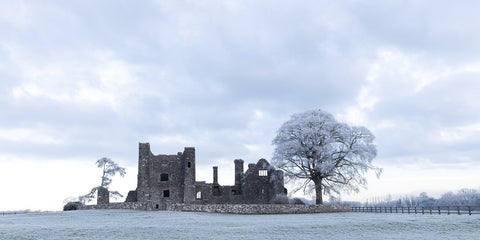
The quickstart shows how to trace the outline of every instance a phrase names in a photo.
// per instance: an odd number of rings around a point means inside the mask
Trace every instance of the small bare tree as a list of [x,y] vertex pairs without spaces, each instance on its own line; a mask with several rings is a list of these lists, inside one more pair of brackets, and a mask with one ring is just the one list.
[[[121,167],[116,163],[109,158],[104,157],[96,161],[97,167],[102,169],[101,185],[95,187],[87,194],[79,197],[82,202],[89,202],[95,198],[95,193],[101,188],[109,189],[108,188],[112,181],[112,177],[118,174],[123,177],[126,173],[125,168]],[[109,196],[115,198],[123,197],[124,196],[117,191],[109,191]]]

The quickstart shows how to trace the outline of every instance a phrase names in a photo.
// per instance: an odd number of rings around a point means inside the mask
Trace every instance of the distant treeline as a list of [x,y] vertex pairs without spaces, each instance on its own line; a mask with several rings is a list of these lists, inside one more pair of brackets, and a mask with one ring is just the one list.
[[429,195],[425,192],[420,193],[419,196],[404,196],[397,199],[392,199],[391,195],[384,197],[376,197],[369,200],[363,203],[361,202],[356,202],[342,201],[331,197],[329,203],[336,203],[349,204],[353,207],[415,207],[454,206],[480,206],[480,192],[475,189],[464,188],[455,193],[453,192],[448,192],[442,195],[437,199],[427,196]]

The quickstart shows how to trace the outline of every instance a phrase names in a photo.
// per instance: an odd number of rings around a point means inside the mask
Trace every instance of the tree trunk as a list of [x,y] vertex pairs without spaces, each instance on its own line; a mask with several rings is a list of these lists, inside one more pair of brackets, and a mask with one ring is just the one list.
[[316,200],[316,204],[319,205],[319,204],[323,204],[322,191],[322,180],[321,178],[319,179],[314,179],[313,181],[315,185]]

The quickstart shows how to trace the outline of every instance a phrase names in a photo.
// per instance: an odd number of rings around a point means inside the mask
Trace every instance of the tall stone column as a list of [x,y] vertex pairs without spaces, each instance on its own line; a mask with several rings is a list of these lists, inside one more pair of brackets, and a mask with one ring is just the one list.
[[218,166],[213,166],[213,183],[214,185],[218,185]]
[[235,169],[235,186],[236,186],[238,190],[237,194],[241,194],[242,190],[241,191],[242,180],[244,172],[243,165],[244,165],[244,161],[240,159],[236,159],[235,161],[234,159]]
[[108,204],[109,202],[109,190],[103,187],[98,187],[97,192],[97,205],[100,204]]

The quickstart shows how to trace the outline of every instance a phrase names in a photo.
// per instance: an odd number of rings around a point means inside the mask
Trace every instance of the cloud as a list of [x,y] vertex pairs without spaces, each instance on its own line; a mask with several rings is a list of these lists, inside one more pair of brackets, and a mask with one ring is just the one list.
[[150,1],[138,3],[104,1],[93,4],[84,2],[36,3],[17,2],[0,6],[0,152],[4,155],[47,162],[51,159],[88,163],[105,156],[129,166],[137,166],[137,142],[151,142],[153,153],[175,153],[187,146],[196,146],[199,169],[209,169],[214,163],[228,169],[235,158],[242,158],[251,163],[262,157],[269,158],[276,129],[294,113],[317,108],[331,112],[342,121],[368,127],[376,136],[379,154],[376,160],[380,165],[398,167],[417,164],[421,168],[449,168],[456,164],[464,169],[478,161],[478,125],[480,121],[478,101],[479,47],[480,36],[476,30],[478,3],[460,2],[453,5],[446,1],[369,2],[291,1]]
[[370,69],[366,77],[367,81],[357,98],[357,103],[348,109],[348,113],[344,116],[362,124],[370,125],[377,138],[379,146],[379,158],[389,164],[402,164],[416,162],[421,158],[426,158],[433,163],[473,163],[480,153],[473,146],[478,144],[480,139],[475,136],[475,127],[480,121],[480,116],[476,110],[479,106],[475,98],[478,84],[475,79],[480,75],[477,62],[462,63],[454,65],[441,61],[432,61],[426,54],[409,54],[397,49],[383,49],[377,53],[377,59],[370,64]]

